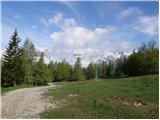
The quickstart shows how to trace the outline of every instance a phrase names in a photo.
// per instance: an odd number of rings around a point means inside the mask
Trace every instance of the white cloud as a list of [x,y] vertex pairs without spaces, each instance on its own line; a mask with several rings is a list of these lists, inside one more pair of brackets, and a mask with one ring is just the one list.
[[135,15],[139,15],[143,14],[141,10],[136,7],[131,7],[129,8],[124,10],[120,12],[119,16],[117,17],[120,19],[125,18],[129,16]]
[[144,14],[141,10],[136,7],[131,7],[127,9],[122,11],[119,15],[118,18],[120,19],[125,18],[131,16],[135,16],[135,22],[133,28],[134,29],[140,32],[144,33],[148,35],[153,36],[158,34],[158,15],[156,16],[148,16],[144,15]]
[[110,32],[111,33],[113,30],[114,32],[114,28],[109,26],[107,27],[100,27],[93,29],[93,30],[78,26],[74,26],[76,27],[68,27],[68,28],[61,31],[52,33],[51,36],[52,39],[57,42],[62,42],[67,45],[70,46],[82,46],[87,43],[92,42],[94,42],[102,39],[106,39],[107,35],[108,37]]
[[87,67],[90,62],[96,62],[98,60],[114,60],[121,57],[123,55],[124,55],[128,56],[130,53],[130,51],[126,52],[117,52],[119,51],[115,52],[106,50],[102,50],[95,48],[79,48],[70,50],[62,48],[58,48],[60,49],[54,49],[50,50],[46,49],[43,51],[45,54],[45,60],[47,64],[48,62],[46,61],[51,60],[57,61],[59,62],[63,60],[65,58],[71,65],[75,65],[74,64],[76,60],[76,57],[73,55],[78,54],[80,54],[81,62],[83,67]]
[[121,37],[117,39],[117,27],[111,26],[97,27],[93,29],[89,29],[85,27],[79,26],[76,24],[76,20],[72,18],[68,18],[63,20],[61,21],[63,21],[60,27],[60,30],[51,34],[51,37],[55,45],[55,48],[51,51],[48,53],[49,52],[45,52],[49,54],[48,56],[54,56],[54,60],[60,61],[64,59],[65,58],[73,65],[75,61],[75,59],[74,55],[76,54],[80,54],[82,59],[82,66],[85,67],[87,66],[89,62],[94,61],[98,59],[105,59],[109,60],[112,59],[112,60],[117,58],[121,56],[122,55],[117,52],[112,52],[108,49],[113,48],[122,51],[127,51],[131,50],[129,42],[122,42],[119,44]]
[[48,48],[42,47],[41,48],[38,44],[34,44],[37,51],[42,52],[43,52]]
[[143,33],[147,34],[151,36],[157,35],[158,33],[158,25],[159,27],[158,23],[159,25],[158,20],[158,16],[139,16],[134,28],[136,30]]
[[123,42],[119,44],[119,49],[122,51],[129,51],[131,48],[131,46],[129,42]]
[[62,21],[63,13],[59,12],[55,12],[53,16],[47,20],[43,18],[42,17],[41,21],[45,26],[58,25],[60,25],[58,24]]
[[65,19],[63,24],[65,25],[62,27],[67,28],[73,27],[77,24],[76,23],[75,19],[71,18],[67,18],[69,19]]
[[82,58],[90,58],[91,60],[100,56],[103,57],[105,53],[105,52],[95,48],[82,48],[84,49],[80,48],[78,49],[76,49],[72,52],[75,54],[80,54]]
[[54,16],[48,20],[49,24],[58,24],[62,19],[63,14],[59,12],[56,12]]
[[[119,28],[114,26],[105,26],[97,27],[90,29],[83,26],[79,26],[74,18],[68,18],[64,19],[62,12],[61,15],[56,14],[50,18],[48,19],[43,19],[40,21],[47,26],[51,26],[57,25],[55,26],[59,27],[59,31],[54,32],[50,34],[52,41],[46,41],[51,39],[45,37],[50,35],[47,34],[41,34],[40,35],[38,31],[28,32],[31,30],[21,30],[20,36],[23,38],[30,36],[29,37],[34,43],[37,50],[45,53],[44,59],[47,64],[50,60],[59,61],[63,60],[65,58],[69,63],[73,65],[75,61],[74,53],[78,53],[82,54],[82,58],[81,63],[82,61],[82,66],[85,67],[87,66],[89,62],[94,61],[97,59],[106,59],[104,58],[112,59],[117,58],[121,55],[117,52],[111,52],[111,49],[117,51],[115,50],[124,49],[121,51],[128,49],[128,43],[125,43],[121,42],[121,45],[120,43],[120,39],[122,40],[122,37],[118,37],[118,32]],[[38,27],[34,25],[33,24],[32,29],[36,29]],[[49,45],[45,43],[49,42]],[[38,39],[41,38],[41,40]]]
[[114,60],[118,58],[120,58],[120,57],[125,55],[126,56],[130,55],[131,53],[130,51],[124,52],[116,52],[105,50],[103,50],[103,51],[99,49],[86,48],[84,49],[76,49],[74,52],[74,53],[82,55],[80,56],[82,59],[82,63],[83,67],[87,67],[87,65],[91,62],[95,62],[99,60],[105,60],[109,61],[110,60]]

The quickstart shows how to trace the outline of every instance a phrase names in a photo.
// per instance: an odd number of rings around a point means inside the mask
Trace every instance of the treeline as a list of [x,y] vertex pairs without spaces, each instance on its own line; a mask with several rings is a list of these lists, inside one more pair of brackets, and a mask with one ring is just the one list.
[[37,86],[38,85],[45,85],[49,82],[58,81],[69,81],[84,80],[84,76],[82,66],[81,68],[81,63],[80,58],[77,58],[77,60],[73,68],[69,63],[67,63],[65,59],[61,62],[53,62],[51,61],[47,66],[44,61],[44,54],[39,52],[40,51],[36,51],[34,44],[28,39],[25,41],[22,47],[19,46],[20,40],[20,39],[16,30],[15,31],[13,35],[12,35],[7,48],[2,58],[1,59],[1,66],[2,70],[1,79],[1,86],[6,87],[11,86],[15,86],[20,84],[33,85]]
[[[126,56],[122,56],[119,58],[115,60],[103,61],[105,60],[100,60],[96,63],[92,62],[86,67],[88,68],[82,68],[80,64],[80,59],[79,57],[74,67],[74,68],[68,63],[64,60],[63,61],[59,63],[55,62],[50,62],[49,67],[50,71],[52,71],[52,81],[74,81],[83,80],[98,79],[98,78],[102,79],[106,79],[116,77],[132,76],[136,76],[150,74],[158,74],[159,72],[159,50],[157,46],[156,47],[156,42],[153,40],[152,40],[147,43],[142,43],[142,44],[138,49],[136,53],[135,49],[132,54],[127,57]],[[76,66],[80,66],[77,68],[81,68],[79,70],[75,69],[78,67]],[[76,77],[74,76],[77,75]]]
[[127,57],[126,56],[122,56],[116,60],[102,61],[100,59],[98,63],[90,63],[87,68],[84,68],[86,79],[91,79],[95,78],[96,74],[94,73],[98,73],[97,77],[103,79],[105,79],[115,77],[133,76],[137,76],[151,74],[158,74],[159,72],[159,50],[155,41],[153,39],[146,44],[147,43],[142,43],[140,47],[138,49],[136,53],[135,49],[132,54]]
[[151,41],[146,44],[144,43],[140,46],[137,52],[134,50],[132,54],[126,58],[127,57],[123,56],[115,60],[105,61],[100,60],[96,63],[91,62],[87,68],[82,68],[81,63],[81,59],[78,57],[74,65],[70,65],[65,59],[60,62],[52,61],[51,60],[49,64],[45,64],[44,59],[44,54],[37,51],[33,43],[28,39],[24,43],[21,47],[19,45],[20,39],[16,30],[12,36],[4,55],[1,60],[1,66],[2,70],[1,79],[1,85],[5,87],[11,86],[15,86],[19,84],[33,85],[37,86],[38,85],[45,85],[49,82],[68,81],[76,81],[93,79],[97,78],[106,79],[112,77],[128,76],[132,76],[150,74],[155,74],[159,72],[159,50],[156,46],[156,41]]
[[61,62],[57,63],[59,62],[55,62],[51,61],[48,66],[49,71],[51,72],[51,76],[53,77],[51,77],[53,82],[64,81],[76,81],[85,80],[85,77],[82,66],[81,65],[81,59],[78,57],[74,65],[75,66],[71,66],[68,62],[67,63],[65,59]]
[[124,74],[132,76],[142,75],[151,74],[155,74],[159,73],[159,50],[156,46],[156,42],[152,40],[147,43],[148,44],[142,43],[143,44],[139,47],[138,52],[136,52],[134,51],[132,55],[130,55],[124,63],[122,70]]
[[[11,86],[15,86],[19,84],[34,85],[46,85],[51,79],[50,73],[48,69],[48,67],[44,62],[44,57],[42,52],[40,55],[38,55],[36,50],[32,42],[29,41],[29,39],[27,39],[22,47],[19,46],[20,40],[20,39],[16,30],[15,31],[9,42],[8,46],[6,49],[5,53],[2,58],[1,65],[2,70],[1,81],[1,85],[5,87]],[[39,57],[39,60],[38,58]]]

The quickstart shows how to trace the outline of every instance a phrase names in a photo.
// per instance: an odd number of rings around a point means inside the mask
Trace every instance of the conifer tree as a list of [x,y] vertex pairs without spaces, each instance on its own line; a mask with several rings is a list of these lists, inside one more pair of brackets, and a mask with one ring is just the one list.
[[75,63],[73,72],[73,76],[72,80],[74,81],[78,81],[86,79],[85,78],[83,70],[81,66],[81,59],[78,57]]
[[58,72],[58,79],[57,77],[58,81],[69,81],[71,74],[71,68],[69,64],[70,63],[66,63],[68,62],[64,59],[60,64],[59,62],[58,70],[57,74]]
[[9,42],[8,47],[7,46],[6,51],[4,55],[3,67],[2,76],[2,86],[16,86],[16,85],[21,83],[24,81],[22,81],[24,77],[24,71],[23,66],[22,55],[23,51],[22,50],[19,46],[20,38],[18,36],[17,30],[15,30],[15,31]]
[[95,72],[96,74],[96,65],[95,65],[92,63],[90,63],[87,68],[87,79],[94,79],[96,75]]
[[35,77],[34,84],[37,85],[45,85],[49,82],[51,81],[51,73],[50,73],[48,68],[46,64],[44,62],[44,56],[43,58],[44,54],[42,53],[39,60],[36,64],[34,72]]

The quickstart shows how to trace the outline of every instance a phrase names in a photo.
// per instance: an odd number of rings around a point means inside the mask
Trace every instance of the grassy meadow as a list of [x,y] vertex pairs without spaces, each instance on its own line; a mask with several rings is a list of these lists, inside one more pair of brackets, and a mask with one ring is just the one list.
[[87,118],[91,119],[106,118],[159,118],[159,79],[158,75],[146,75],[148,76],[131,77],[116,79],[92,80],[76,82],[62,82],[56,83],[59,87],[52,89],[51,87],[45,94],[44,92],[44,97],[48,98],[51,103],[56,103],[57,107],[56,109],[51,108],[40,114],[41,118]]

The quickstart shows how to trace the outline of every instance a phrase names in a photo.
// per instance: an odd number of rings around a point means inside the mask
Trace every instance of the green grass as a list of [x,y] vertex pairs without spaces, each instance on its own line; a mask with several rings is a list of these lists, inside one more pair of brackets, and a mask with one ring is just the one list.
[[3,95],[8,92],[11,91],[18,89],[25,88],[33,87],[33,85],[29,85],[21,84],[23,85],[18,85],[14,87],[1,87],[1,94]]
[[[61,86],[56,89],[50,89],[43,95],[46,97],[52,102],[56,102],[59,107],[52,109],[51,108],[40,114],[41,118],[87,118],[85,119],[98,118],[159,118],[159,102],[159,80],[158,75],[146,75],[148,76],[134,77],[122,78],[118,79],[100,80],[93,80],[77,82],[73,82],[69,83],[70,82],[56,83]],[[136,107],[134,104],[135,102],[143,104],[140,106]],[[70,97],[71,94],[78,96],[75,97]]]

